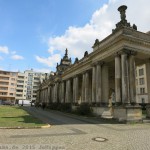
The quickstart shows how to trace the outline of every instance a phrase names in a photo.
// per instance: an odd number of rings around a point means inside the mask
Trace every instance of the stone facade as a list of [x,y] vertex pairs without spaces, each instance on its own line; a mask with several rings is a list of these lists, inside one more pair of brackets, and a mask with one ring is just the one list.
[[[141,108],[136,103],[136,86],[135,82],[136,78],[135,76],[136,66],[142,64],[146,63],[148,68],[150,64],[150,35],[146,33],[139,32],[136,25],[131,26],[127,21],[125,11],[128,8],[125,6],[121,6],[117,9],[121,14],[121,21],[116,24],[116,29],[113,29],[112,33],[107,37],[100,42],[97,38],[93,46],[93,52],[89,54],[86,50],[84,57],[78,61],[77,57],[74,63],[75,64],[71,64],[71,59],[68,58],[68,49],[65,54],[59,65],[57,63],[57,69],[56,73],[52,74],[46,79],[41,84],[39,88],[38,93],[37,102],[45,102],[48,106],[52,103],[68,103],[74,106],[79,105],[83,103],[88,103],[98,115],[102,115],[106,109],[107,112],[109,107],[111,107],[111,113],[113,117],[119,120],[128,121],[141,121],[142,117]],[[150,94],[150,87],[149,89],[150,82],[149,76],[147,77],[148,87],[148,98]],[[111,100],[113,91],[115,94],[115,100]],[[109,104],[113,102],[113,106]],[[149,69],[147,69],[148,74]],[[150,104],[150,97],[149,102]]]

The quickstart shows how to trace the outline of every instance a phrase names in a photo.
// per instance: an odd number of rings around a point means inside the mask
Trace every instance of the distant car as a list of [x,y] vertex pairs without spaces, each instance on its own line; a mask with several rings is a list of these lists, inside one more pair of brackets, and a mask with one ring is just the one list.
[[24,106],[25,105],[31,105],[31,101],[29,100],[19,100],[18,103],[18,105]]
[[5,105],[10,105],[10,106],[14,105],[14,103],[10,101],[3,101],[2,104]]

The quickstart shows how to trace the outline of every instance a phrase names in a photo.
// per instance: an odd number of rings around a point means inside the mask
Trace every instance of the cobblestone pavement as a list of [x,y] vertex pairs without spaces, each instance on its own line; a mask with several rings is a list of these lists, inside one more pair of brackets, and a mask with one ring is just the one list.
[[[24,108],[30,113],[36,116],[46,122],[52,124],[51,128],[39,129],[0,129],[0,150],[10,148],[15,150],[22,149],[29,149],[27,150],[36,149],[40,149],[44,150],[48,149],[52,150],[65,150],[63,149],[70,150],[150,150],[150,124],[119,124],[115,122],[111,122],[95,118],[95,119],[88,118],[82,117],[77,117],[73,115],[70,115],[54,111],[43,110],[39,108],[29,107]],[[106,138],[107,140],[103,142],[94,141],[93,138],[97,137]],[[12,144],[13,147],[6,147],[6,144]]]

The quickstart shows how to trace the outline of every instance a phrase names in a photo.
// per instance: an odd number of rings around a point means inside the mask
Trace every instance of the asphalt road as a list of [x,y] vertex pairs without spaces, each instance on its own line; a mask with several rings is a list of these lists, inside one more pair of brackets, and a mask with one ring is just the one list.
[[38,129],[0,129],[0,149],[15,149],[13,150],[26,149],[30,150],[32,149],[39,150],[37,149],[48,150],[150,150],[150,124],[119,124],[114,121],[109,121],[96,118],[90,119],[92,118],[81,117],[73,115],[66,114],[59,112],[55,111],[43,110],[39,108],[31,107],[24,107],[28,112],[37,117],[45,122],[50,124],[51,126],[50,128]]

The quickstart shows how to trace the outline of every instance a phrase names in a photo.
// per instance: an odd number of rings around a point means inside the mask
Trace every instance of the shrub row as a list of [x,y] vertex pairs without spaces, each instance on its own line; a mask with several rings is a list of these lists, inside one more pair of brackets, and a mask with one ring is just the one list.
[[69,103],[50,103],[49,106],[46,107],[52,110],[57,110],[70,113],[74,113],[80,115],[84,115],[84,116],[88,115],[92,115],[92,111],[93,113],[92,109],[89,104],[84,103],[79,105],[76,110],[72,111],[71,106],[71,104]]

